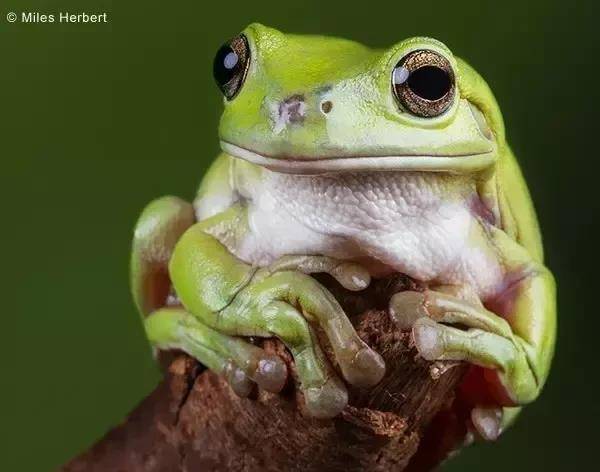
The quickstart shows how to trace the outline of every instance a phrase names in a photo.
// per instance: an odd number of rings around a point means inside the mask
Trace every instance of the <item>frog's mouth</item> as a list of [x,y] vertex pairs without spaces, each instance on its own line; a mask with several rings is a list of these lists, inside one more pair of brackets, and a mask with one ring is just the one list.
[[436,172],[467,173],[480,171],[489,167],[494,163],[496,156],[493,150],[481,153],[456,155],[389,155],[367,156],[321,157],[301,159],[287,156],[283,157],[268,156],[222,140],[220,144],[223,151],[233,157],[245,160],[276,172],[299,174],[317,174],[356,171],[427,171]]

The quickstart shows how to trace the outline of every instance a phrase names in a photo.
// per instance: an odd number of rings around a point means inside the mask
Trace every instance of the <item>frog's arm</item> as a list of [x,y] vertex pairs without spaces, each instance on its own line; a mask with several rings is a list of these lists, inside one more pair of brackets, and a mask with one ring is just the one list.
[[[168,266],[177,244],[183,235],[195,222],[193,205],[177,197],[166,196],[149,203],[140,216],[135,228],[131,256],[130,275],[131,289],[135,303],[144,320],[147,335],[153,346],[160,349],[180,349],[195,357],[210,369],[227,377],[232,388],[240,395],[250,394],[253,380],[267,391],[280,391],[287,375],[285,365],[277,356],[269,355],[259,348],[240,339],[222,333],[207,326],[181,306],[180,302],[173,291]],[[216,295],[227,296],[228,282],[235,282],[240,264],[230,264],[219,275],[225,282],[222,293]],[[214,177],[220,175],[223,160],[218,160],[208,176]],[[225,198],[212,198],[215,203],[226,204]],[[209,179],[204,186],[210,190],[214,182]],[[220,188],[214,187],[215,192],[221,192]]]
[[[485,306],[478,300],[462,299],[454,294],[433,288],[424,292],[402,292],[394,296],[389,309],[402,329],[412,327],[417,347],[422,355],[430,360],[466,360],[486,369],[486,379],[491,383],[489,393],[498,405],[515,406],[531,402],[537,397],[547,377],[554,347],[556,327],[555,287],[552,275],[543,265],[532,260],[527,250],[522,247],[500,230],[492,230],[491,236],[502,257],[507,272],[504,284],[496,297],[485,301]],[[465,331],[447,325],[457,325],[469,328]]]
[[134,301],[143,318],[153,311],[164,306],[168,297],[171,284],[168,272],[168,263],[176,244],[185,231],[198,220],[204,219],[224,211],[236,202],[237,197],[232,187],[231,172],[231,157],[221,153],[210,167],[202,181],[193,205],[177,197],[167,196],[156,199],[145,207],[135,226],[130,265],[130,285]]
[[429,360],[465,360],[477,366],[469,372],[462,388],[470,403],[476,406],[471,413],[472,422],[481,436],[487,439],[495,439],[503,428],[509,425],[518,413],[518,408],[505,408],[503,419],[501,414],[496,418],[497,406],[510,407],[519,406],[533,401],[539,394],[547,377],[553,353],[556,330],[555,286],[551,273],[540,263],[534,260],[526,249],[500,229],[490,227],[488,235],[500,254],[506,273],[505,282],[494,299],[486,300],[485,306],[477,299],[466,299],[434,289],[423,292],[402,292],[392,297],[390,309],[402,329],[412,327],[416,346],[422,356]]
[[233,158],[221,152],[209,168],[201,182],[194,200],[194,207],[198,221],[211,217],[226,210],[234,204],[238,199],[237,193],[234,189],[233,176]]
[[175,196],[167,196],[156,199],[145,207],[135,226],[130,263],[130,285],[134,301],[139,312],[144,317],[153,311],[164,306],[171,286],[168,270],[168,264],[176,244],[185,231],[198,220],[204,219],[226,210],[237,200],[233,190],[230,177],[231,157],[221,153],[211,165],[200,185],[193,205]]

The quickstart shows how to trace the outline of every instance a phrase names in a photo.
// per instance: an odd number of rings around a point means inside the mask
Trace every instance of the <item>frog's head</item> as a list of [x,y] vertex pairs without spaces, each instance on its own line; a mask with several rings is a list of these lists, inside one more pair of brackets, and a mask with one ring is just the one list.
[[304,174],[353,170],[421,170],[467,172],[482,170],[494,164],[504,136],[502,118],[492,94],[482,78],[464,62],[454,56],[446,46],[436,40],[420,37],[405,40],[386,50],[373,50],[352,41],[325,37],[288,35],[258,24],[253,24],[217,52],[214,65],[215,78],[225,96],[225,109],[220,122],[221,148],[228,154],[277,171]]

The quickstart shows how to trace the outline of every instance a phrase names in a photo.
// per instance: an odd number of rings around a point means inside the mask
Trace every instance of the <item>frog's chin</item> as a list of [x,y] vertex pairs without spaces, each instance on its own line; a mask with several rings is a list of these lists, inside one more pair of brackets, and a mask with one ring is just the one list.
[[422,171],[460,173],[469,173],[481,171],[488,168],[495,162],[496,156],[494,151],[479,153],[448,156],[406,155],[363,156],[347,157],[332,157],[308,159],[280,158],[267,156],[222,140],[220,144],[223,152],[233,157],[247,161],[276,172],[307,175],[359,171]]

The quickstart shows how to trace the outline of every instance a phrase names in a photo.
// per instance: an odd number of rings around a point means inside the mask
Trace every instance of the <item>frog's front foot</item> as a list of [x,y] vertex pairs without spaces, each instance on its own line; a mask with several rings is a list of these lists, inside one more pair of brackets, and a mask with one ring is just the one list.
[[[416,347],[422,357],[431,361],[442,361],[446,360],[465,361],[495,371],[509,400],[507,406],[519,405],[532,400],[539,390],[538,382],[529,364],[525,343],[514,335],[510,326],[506,320],[487,310],[471,292],[463,293],[459,297],[442,291],[427,290],[423,292],[408,291],[395,294],[390,301],[390,315],[399,328],[405,330],[412,330],[412,336]],[[503,428],[502,408],[481,407],[474,408],[471,414],[471,420],[475,429],[483,439],[493,440],[497,438]]]
[[358,386],[370,386],[380,382],[386,368],[381,357],[360,339],[337,301],[324,287],[307,274],[315,272],[328,272],[347,288],[358,290],[366,287],[370,281],[368,274],[362,267],[351,263],[343,263],[319,256],[297,256],[281,259],[269,267],[259,270],[248,285],[238,293],[233,302],[219,314],[220,329],[230,330],[231,322],[239,335],[250,335],[275,336],[282,340],[294,357],[296,369],[309,414],[316,417],[334,417],[346,406],[348,398],[345,386],[325,357],[318,343],[315,328],[319,329],[325,334],[334,354],[334,361],[346,382]]
[[[220,310],[210,310],[198,294],[202,296],[227,282],[221,265],[211,274],[211,284],[200,290],[193,276],[201,264],[207,265],[205,253],[196,260],[181,248],[185,247],[185,242],[173,255],[170,274],[176,291],[184,307],[167,307],[154,312],[146,320],[146,329],[152,344],[163,349],[182,349],[216,372],[225,375],[236,392],[244,396],[251,391],[253,382],[263,389],[275,392],[281,390],[287,377],[287,369],[282,360],[245,341],[240,337],[278,337],[292,354],[299,384],[308,414],[315,417],[326,418],[336,416],[346,406],[348,399],[346,387],[337,374],[335,366],[347,382],[357,386],[370,386],[379,383],[386,369],[382,358],[361,340],[340,305],[329,291],[308,274],[319,272],[329,273],[348,289],[361,290],[369,285],[370,279],[368,272],[357,264],[337,261],[323,256],[293,256],[282,258],[270,266],[256,270],[242,266],[248,277],[239,284],[230,300]],[[333,354],[330,363],[319,344],[317,330],[325,336]],[[196,240],[192,248],[202,246]]]

